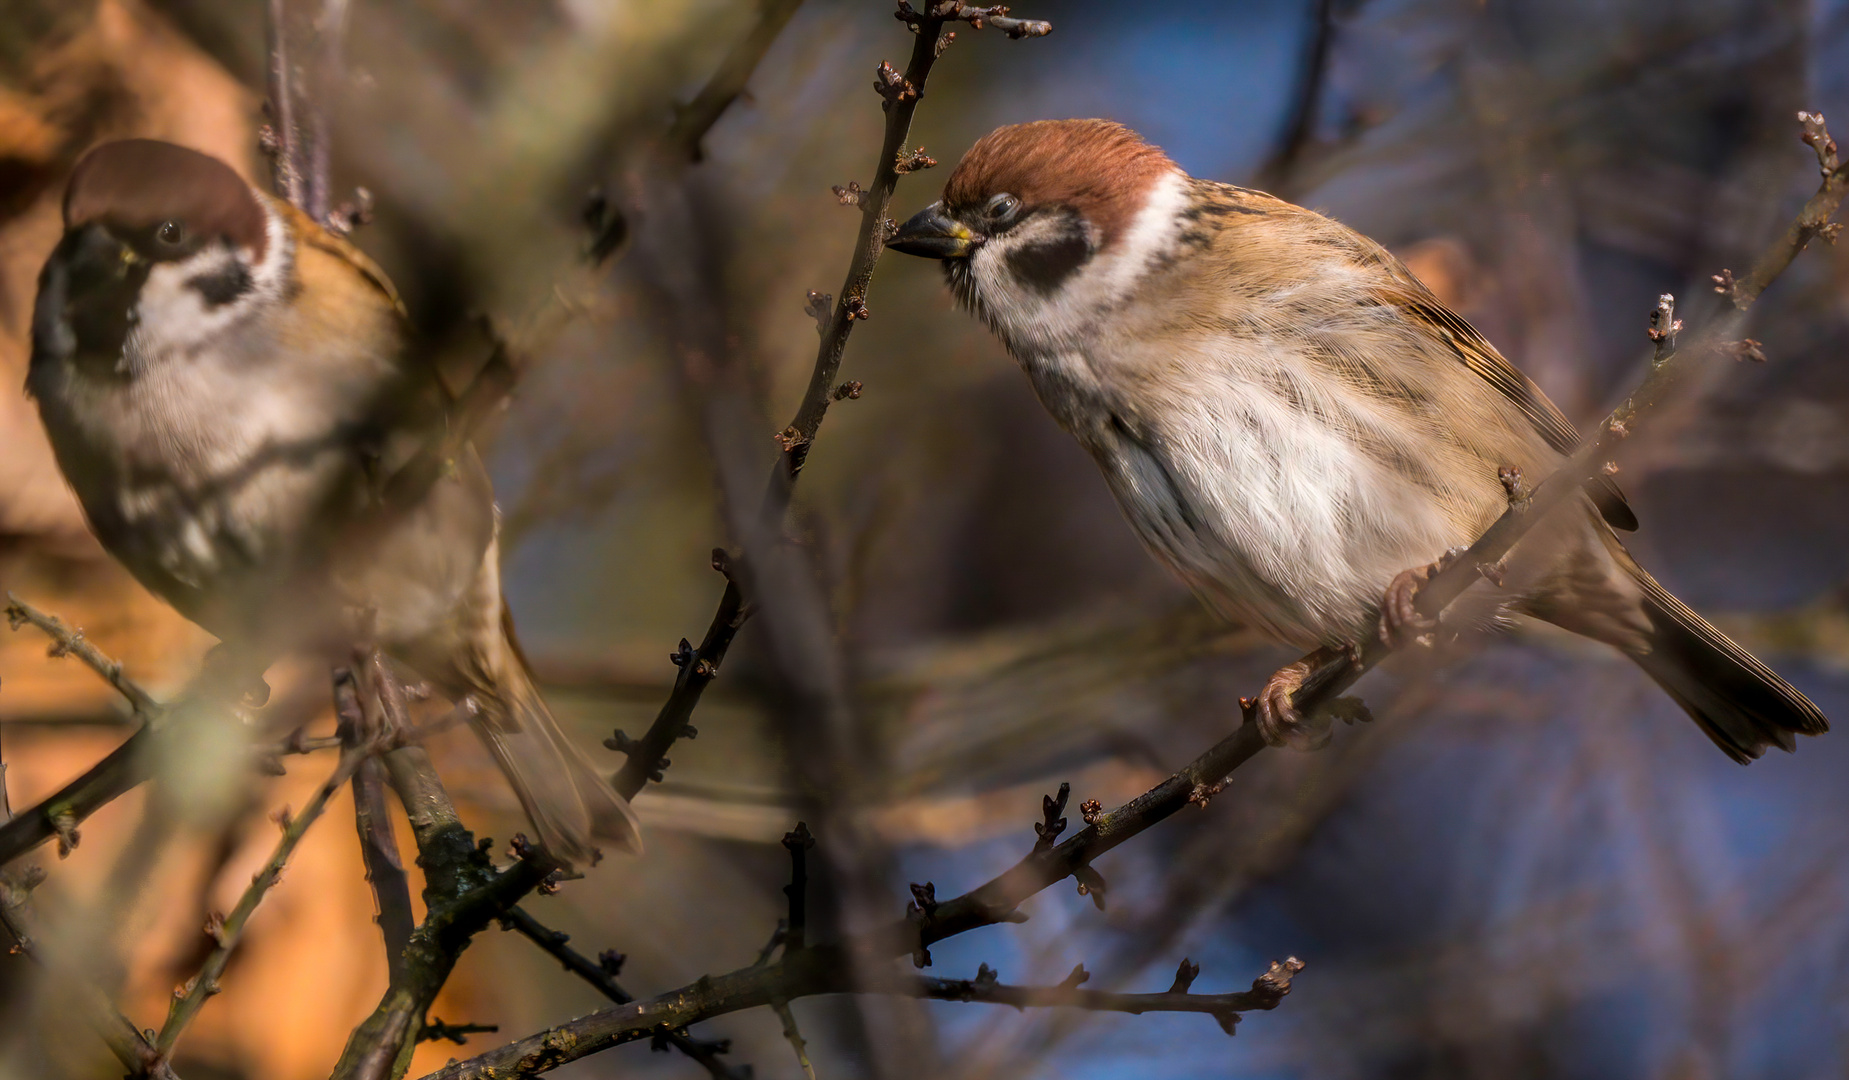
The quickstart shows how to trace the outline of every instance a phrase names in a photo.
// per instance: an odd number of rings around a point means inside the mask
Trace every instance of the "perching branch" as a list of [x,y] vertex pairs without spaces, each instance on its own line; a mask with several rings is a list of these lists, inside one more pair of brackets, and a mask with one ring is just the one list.
[[[982,29],[985,25],[1006,33],[1010,38],[1039,37],[1052,33],[1052,24],[1042,20],[1027,20],[1009,17],[1009,7],[1001,5],[984,7],[948,0],[930,0],[922,13],[914,10],[906,0],[898,0],[896,17],[905,22],[917,33],[923,32],[931,22],[966,21],[973,29]],[[935,35],[937,26],[928,26],[930,32]]]
[[[1434,576],[1419,590],[1415,607],[1421,618],[1435,619],[1480,577],[1494,577],[1503,558],[1546,513],[1617,470],[1611,458],[1639,417],[1675,394],[1695,373],[1693,361],[1674,362],[1685,353],[1697,359],[1723,355],[1743,355],[1738,338],[1745,325],[1747,308],[1780,276],[1813,237],[1833,238],[1840,225],[1829,223],[1849,191],[1849,165],[1837,161],[1834,146],[1820,114],[1799,113],[1803,140],[1814,147],[1825,170],[1820,187],[1778,239],[1757,259],[1745,277],[1737,280],[1725,270],[1715,280],[1734,307],[1697,330],[1679,349],[1675,341],[1681,324],[1675,318],[1673,297],[1663,296],[1652,319],[1649,333],[1656,346],[1651,366],[1633,393],[1602,422],[1596,432],[1526,499],[1511,498],[1511,507],[1462,554]],[[1314,670],[1292,700],[1305,717],[1332,700],[1394,649],[1379,640],[1363,643],[1359,657],[1346,657]]]
[[[377,757],[368,756],[359,766],[352,779],[357,831],[368,883],[374,893],[390,981],[401,981],[405,973],[405,951],[415,924],[406,871],[403,866],[385,798],[386,768]],[[367,731],[378,731],[367,724],[357,682],[351,669],[337,669],[333,676],[333,698],[343,746],[357,745]],[[382,670],[382,659],[375,654],[364,658],[371,668]]]
[[[431,1004],[471,939],[491,922],[511,909],[520,899],[546,881],[557,867],[535,851],[498,871],[491,868],[485,851],[479,851],[459,866],[427,866],[435,877],[451,876],[443,872],[461,870],[475,883],[447,897],[437,889],[426,888],[428,911],[425,921],[415,930],[407,947],[404,979],[391,985],[372,1014],[353,1033],[333,1074],[334,1080],[375,1080],[403,1075]],[[465,830],[458,839],[466,841],[472,838]]]

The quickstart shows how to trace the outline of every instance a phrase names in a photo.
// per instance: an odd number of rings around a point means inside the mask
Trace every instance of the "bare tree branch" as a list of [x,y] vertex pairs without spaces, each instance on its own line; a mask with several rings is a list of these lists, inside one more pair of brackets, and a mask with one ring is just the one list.
[[1091,974],[1079,964],[1063,983],[1051,987],[1015,986],[998,983],[996,973],[983,963],[974,979],[956,980],[925,977],[918,978],[919,996],[940,1000],[1005,1004],[1020,1009],[1035,1007],[1067,1007],[1085,1010],[1141,1014],[1151,1012],[1185,1012],[1211,1015],[1228,1035],[1232,1035],[1243,1012],[1274,1009],[1290,991],[1292,980],[1306,965],[1294,957],[1274,962],[1253,983],[1250,991],[1221,994],[1191,994],[1188,989],[1201,967],[1184,958],[1174,987],[1163,993],[1120,993],[1080,989]]
[[[516,906],[500,919],[503,927],[516,930],[561,962],[565,969],[576,975],[618,1004],[627,1004],[636,1000],[616,981],[624,956],[607,950],[595,962],[568,946],[569,935],[547,928],[522,908]],[[736,1070],[719,1058],[731,1047],[729,1041],[712,1041],[696,1039],[683,1032],[675,1031],[663,1035],[663,1041],[702,1066],[714,1080],[749,1080],[750,1069]]]
[[[171,1068],[147,1037],[113,1005],[99,988],[74,977],[65,977],[79,1000],[87,1019],[120,1063],[131,1070],[131,1076],[160,1080],[179,1080]],[[25,921],[30,894],[47,876],[43,868],[32,866],[24,869],[0,868],[0,924],[14,941],[13,949],[50,972]],[[0,823],[11,819],[10,802],[5,785],[5,763],[0,760]]]
[[372,749],[370,745],[356,745],[344,750],[332,775],[320,785],[301,812],[293,817],[285,807],[277,817],[284,833],[273,852],[256,874],[229,915],[213,914],[207,918],[206,931],[217,943],[197,974],[182,987],[154,1044],[162,1056],[170,1056],[179,1038],[207,999],[221,990],[218,981],[242,937],[248,920],[271,887],[279,880],[284,867],[308,829],[324,810],[328,799],[345,783]]
[[50,637],[54,643],[49,653],[52,657],[74,656],[95,672],[127,700],[135,715],[144,721],[152,719],[160,713],[161,707],[147,692],[124,674],[122,664],[105,654],[85,638],[81,629],[72,629],[56,616],[42,612],[8,592],[5,613],[14,631],[29,623]]
[[512,846],[515,862],[500,870],[491,861],[486,840],[479,843],[462,822],[424,749],[413,745],[391,750],[383,758],[391,782],[405,808],[419,853],[418,863],[424,873],[426,917],[413,931],[403,952],[404,964],[367,1020],[354,1030],[334,1071],[334,1080],[375,1080],[403,1075],[427,1018],[427,1011],[472,938],[491,922],[506,915],[528,893],[554,879],[559,867],[548,855],[517,836]]
[[723,975],[708,977],[650,999],[593,1013],[426,1075],[422,1080],[486,1080],[501,1077],[537,1075],[605,1049],[650,1036],[655,1030],[676,1030],[712,1017],[822,994],[865,992],[944,1000],[984,1002],[1018,1007],[1067,1007],[1134,1013],[1159,1011],[1204,1013],[1215,1017],[1230,1034],[1240,1012],[1272,1009],[1288,994],[1292,977],[1304,966],[1293,958],[1273,963],[1246,992],[1212,995],[1189,994],[1186,981],[1160,994],[1123,994],[1080,990],[1073,981],[1054,987],[1003,986],[985,965],[974,980],[949,980],[900,975],[875,985],[856,985],[852,958],[839,946],[826,946],[791,953],[770,967],[755,965]]
[[[951,38],[940,35],[946,19],[962,19],[980,27],[983,19],[1017,37],[1050,32],[1050,24],[1031,23],[1037,29],[1015,33],[1010,27],[1030,24],[1022,19],[997,22],[993,11],[955,3],[933,3],[930,14],[920,14],[902,2],[896,14],[918,36],[903,76],[883,63],[880,70],[883,96],[887,96],[885,129],[871,184],[860,195],[861,225],[839,297],[830,314],[815,305],[825,294],[810,292],[810,303],[816,310],[821,338],[811,376],[796,413],[779,438],[784,450],[770,476],[760,513],[763,522],[780,522],[789,505],[794,485],[832,401],[848,338],[856,322],[867,317],[866,291],[889,232],[888,209],[900,175],[923,168],[929,159],[906,149],[913,116],[931,70]],[[685,644],[674,655],[681,669],[672,692],[643,738],[634,741],[620,730],[605,744],[629,757],[614,781],[617,790],[632,799],[651,779],[659,780],[667,751],[685,733],[702,694],[723,661],[732,640],[750,612],[738,579],[743,569],[733,567],[722,550],[714,550],[714,564],[729,580],[702,644],[696,650]]]

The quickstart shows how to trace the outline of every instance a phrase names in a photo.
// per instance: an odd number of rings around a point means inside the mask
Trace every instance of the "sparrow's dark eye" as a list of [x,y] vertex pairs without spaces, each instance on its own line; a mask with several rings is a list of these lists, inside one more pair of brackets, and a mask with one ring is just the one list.
[[1016,216],[1020,208],[1020,200],[1011,194],[1001,193],[991,197],[985,205],[985,213],[995,223],[1007,223]]
[[155,234],[157,240],[162,244],[169,247],[176,247],[182,244],[186,237],[186,231],[183,225],[176,221],[169,220],[162,223],[157,227]]

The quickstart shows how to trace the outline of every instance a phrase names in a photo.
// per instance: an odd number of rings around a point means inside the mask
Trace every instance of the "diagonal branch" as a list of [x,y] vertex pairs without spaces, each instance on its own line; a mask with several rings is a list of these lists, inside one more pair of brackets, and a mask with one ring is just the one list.
[[[119,1011],[100,988],[73,976],[64,976],[87,1022],[95,1029],[118,1062],[130,1070],[130,1077],[152,1080],[179,1080],[171,1067],[147,1036]],[[38,882],[27,877],[22,882],[8,872],[0,882],[0,925],[14,941],[14,951],[24,954],[42,969],[50,970],[25,924],[24,915],[25,895]]]
[[[912,121],[933,65],[954,36],[941,33],[947,19],[960,19],[980,28],[984,21],[1015,36],[1040,36],[1050,31],[1050,24],[1013,19],[961,3],[934,3],[924,15],[901,1],[897,13],[917,37],[903,75],[882,62],[876,85],[885,99],[886,124],[871,184],[855,196],[863,217],[838,301],[827,311],[827,296],[812,293],[821,337],[811,376],[794,417],[778,438],[784,449],[770,475],[760,512],[763,522],[779,523],[788,509],[795,483],[831,403],[838,399],[836,386],[847,342],[856,322],[868,317],[866,293],[891,226],[887,214],[900,176],[935,164],[918,153],[906,151]],[[685,647],[675,654],[681,670],[670,696],[643,737],[634,741],[620,731],[605,744],[628,755],[614,782],[617,790],[631,799],[651,780],[659,780],[669,748],[690,729],[688,722],[750,611],[740,581],[743,568],[732,567],[722,551],[715,551],[715,567],[727,574],[728,584],[699,648]]]
[[[1849,191],[1849,163],[1837,163],[1832,148],[1821,185],[1782,234],[1757,259],[1745,277],[1736,281],[1729,271],[1717,276],[1718,289],[1732,301],[1732,308],[1703,326],[1678,349],[1673,297],[1663,296],[1651,335],[1658,345],[1649,368],[1632,394],[1603,420],[1595,433],[1527,498],[1512,498],[1510,507],[1459,557],[1434,576],[1420,589],[1415,606],[1420,617],[1436,618],[1480,577],[1494,578],[1503,558],[1547,512],[1569,501],[1583,489],[1617,471],[1611,458],[1639,417],[1677,394],[1697,373],[1696,361],[1740,352],[1732,346],[1746,325],[1748,308],[1815,237],[1831,238],[1840,226],[1829,224]],[[1305,716],[1328,703],[1394,650],[1381,641],[1369,640],[1357,656],[1344,657],[1314,670],[1292,701]],[[1820,114],[1799,113],[1805,143],[1832,143]],[[1819,144],[1819,161],[1826,159]]]
[[427,1075],[421,1080],[489,1080],[500,1077],[537,1075],[605,1049],[647,1037],[659,1030],[676,1030],[716,1016],[822,994],[865,992],[920,998],[993,1003],[1017,1007],[1065,1007],[1133,1013],[1162,1011],[1212,1014],[1230,1034],[1241,1012],[1274,1009],[1289,991],[1291,980],[1304,966],[1294,958],[1272,964],[1246,992],[1213,995],[1191,994],[1187,988],[1198,968],[1183,962],[1192,972],[1164,994],[1121,994],[1078,989],[1082,965],[1066,983],[1053,987],[1005,986],[984,964],[976,980],[947,980],[914,976],[896,977],[867,986],[860,982],[849,949],[827,945],[793,953],[771,966],[754,965],[721,976],[710,976],[650,999],[592,1013]]
[[[79,978],[68,977],[70,984],[88,1021],[120,1063],[131,1070],[131,1076],[160,1080],[179,1080],[144,1033],[116,1008],[101,989]],[[43,868],[32,866],[22,870],[0,869],[0,925],[14,941],[13,951],[25,955],[44,970],[50,971],[26,923],[30,892],[46,879]],[[10,818],[10,808],[4,782],[5,764],[0,760],[0,822]]]
[[[568,946],[569,935],[547,928],[522,908],[514,907],[501,920],[503,927],[516,930],[550,955],[559,960],[564,967],[618,1004],[627,1004],[636,1000],[615,980],[624,959],[620,953],[604,952],[594,961]],[[714,1042],[696,1039],[680,1030],[665,1034],[663,1041],[702,1066],[714,1080],[749,1080],[750,1067],[735,1071],[719,1057],[729,1049],[729,1042]]]
[[56,616],[42,612],[8,592],[5,613],[13,630],[29,624],[50,637],[54,643],[49,654],[53,657],[74,656],[90,668],[126,699],[135,715],[145,721],[152,719],[161,712],[161,707],[147,692],[124,674],[122,664],[105,654],[86,639],[81,629],[72,629]]
[[284,867],[308,829],[324,810],[328,799],[346,782],[371,750],[366,745],[345,748],[332,775],[320,785],[300,814],[291,817],[286,808],[278,816],[284,832],[268,861],[257,872],[229,916],[209,916],[205,929],[217,942],[199,972],[182,987],[154,1044],[162,1056],[169,1056],[187,1026],[203,1007],[206,999],[220,991],[218,981],[240,941],[251,915],[280,876]]
[[410,898],[408,877],[400,857],[385,797],[385,767],[375,758],[367,758],[353,776],[356,824],[368,882],[374,893],[387,960],[388,976],[392,981],[403,978],[404,952],[415,924]]

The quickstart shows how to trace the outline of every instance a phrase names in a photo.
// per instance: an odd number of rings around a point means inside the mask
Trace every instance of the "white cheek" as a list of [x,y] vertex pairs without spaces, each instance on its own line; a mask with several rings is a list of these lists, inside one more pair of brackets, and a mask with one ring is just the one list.
[[196,277],[216,271],[235,258],[229,250],[215,249],[178,263],[157,264],[150,271],[135,309],[136,337],[162,351],[191,349],[226,329],[241,315],[242,307],[238,303],[210,306],[199,290],[188,283]]
[[1090,260],[1050,295],[1020,285],[1007,270],[1007,249],[1032,240],[1032,235],[1012,236],[979,249],[970,261],[972,291],[984,316],[1017,354],[1034,355],[1081,351],[1097,320],[1122,302],[1155,259],[1171,247],[1180,231],[1180,216],[1187,206],[1187,177],[1178,170],[1166,174],[1153,185],[1144,206],[1109,251]]
[[[267,243],[263,259],[251,264],[246,251],[235,251],[218,243],[180,262],[154,264],[142,288],[124,361],[141,366],[177,354],[188,354],[208,344],[256,310],[284,295],[293,259],[293,246],[281,216],[265,203]],[[243,262],[251,284],[245,292],[223,304],[212,304],[191,282],[200,276],[222,273],[236,263]]]

